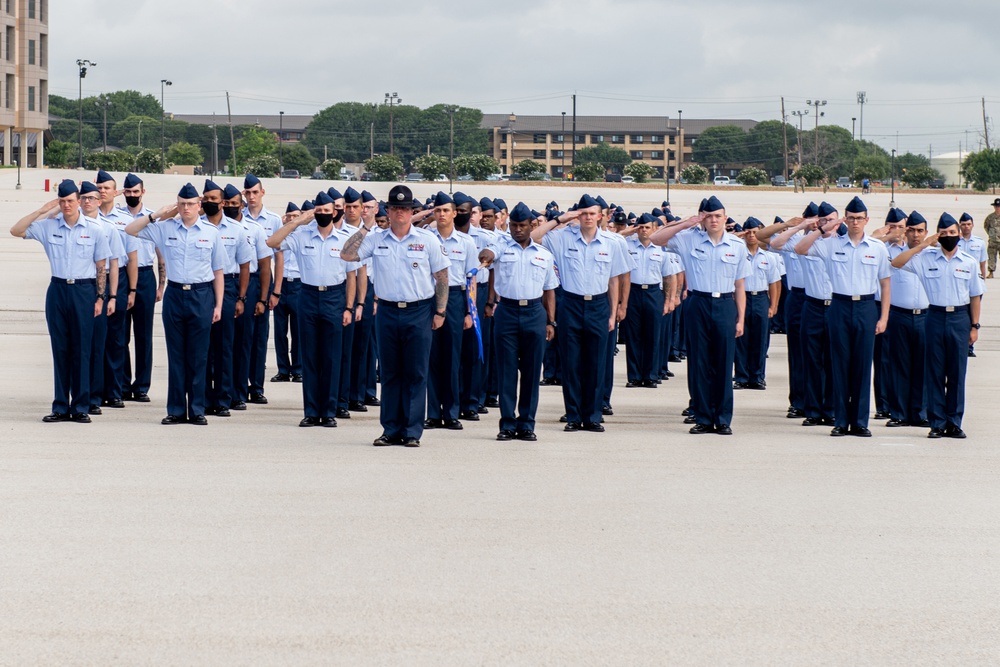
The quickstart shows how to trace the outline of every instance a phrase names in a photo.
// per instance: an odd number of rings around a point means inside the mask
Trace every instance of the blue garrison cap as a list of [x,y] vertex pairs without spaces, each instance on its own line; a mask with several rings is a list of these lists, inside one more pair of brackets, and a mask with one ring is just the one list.
[[660,221],[652,214],[648,213],[643,213],[636,223],[637,225],[646,224],[656,224]]
[[466,194],[462,192],[454,192],[453,199],[456,207],[467,203],[475,206],[479,205],[478,201]]
[[665,209],[670,208],[670,204],[668,200],[664,200],[661,204],[660,208],[664,208]]
[[926,220],[918,211],[913,211],[907,216],[907,220],[906,227],[915,226],[921,224],[926,224]]
[[[80,190],[79,191],[81,195],[99,191],[96,186],[92,183],[88,181],[83,181],[80,186]],[[198,196],[196,192],[195,197]]]
[[304,212],[315,209],[315,205],[312,200],[307,200],[302,203],[301,210]]
[[289,201],[286,207],[285,213],[287,214],[300,211],[300,207],[293,202]]
[[388,217],[388,214],[384,204],[380,203],[376,215],[376,217]]
[[224,196],[227,200],[232,199],[238,196],[243,196],[239,189],[235,186],[231,184],[227,184],[224,189]]
[[319,206],[329,204],[334,204],[334,199],[327,193],[329,192],[319,191],[314,201],[314,205]]
[[627,217],[630,220],[635,220],[637,216],[632,212],[630,212]]
[[348,186],[348,188],[344,192],[344,198],[346,203],[353,203],[359,201],[361,198],[361,194],[352,187]]
[[704,211],[707,212],[716,212],[714,211],[724,210],[724,206],[720,200],[715,196],[713,195],[706,200]]
[[111,183],[115,181],[114,177],[105,170],[102,169],[98,171],[95,181],[98,184],[111,181]]
[[600,207],[601,203],[597,200],[588,194],[584,194],[581,198],[576,208],[583,208]]
[[200,197],[195,187],[190,183],[186,183],[180,190],[178,193],[178,197],[182,199],[196,199]]
[[507,204],[503,199],[499,198],[494,198],[493,202],[496,207],[498,211],[507,209]]
[[737,224],[733,218],[732,217],[728,217],[726,221],[726,225],[729,226],[734,226]]
[[859,213],[863,212],[867,213],[868,209],[864,203],[859,197],[855,196],[847,205],[844,210],[849,213]]
[[496,212],[499,210],[492,200],[486,197],[484,197],[479,201],[479,205],[484,212],[488,210]]
[[335,200],[344,198],[344,195],[335,188],[331,186],[327,191],[327,193],[331,199]]
[[550,221],[559,218],[562,214],[558,209],[554,208],[549,208],[546,212],[545,218]]
[[212,191],[222,191],[221,187],[210,179],[206,179],[204,184],[203,193],[206,193]]
[[742,227],[743,230],[749,230],[759,228],[763,228],[764,224],[758,219],[752,216],[748,217]]
[[377,201],[375,197],[368,190],[363,190],[361,193],[362,202],[366,203],[374,201]]
[[704,198],[703,198],[700,203],[698,209],[698,213],[701,213],[705,211],[705,207],[707,206],[708,200]]
[[960,222],[968,221],[972,221],[973,217],[969,214],[967,212],[963,212],[960,218],[959,219]]
[[74,181],[70,179],[65,179],[59,184],[57,193],[60,198],[68,197],[70,195],[79,193],[79,189]]
[[537,218],[542,216],[541,215],[537,210],[533,209],[531,209],[531,211],[533,218]]
[[843,236],[847,235],[848,231],[847,225],[843,223],[841,223],[838,227],[837,232],[836,232],[838,236]]
[[550,209],[555,208],[553,209],[558,209],[559,207],[558,203],[554,200],[553,200],[546,205],[546,209]]
[[530,221],[535,217],[527,206],[523,202],[519,202],[510,212],[509,219],[514,222],[519,222]]
[[954,217],[944,211],[941,215],[937,224],[937,229],[941,230],[958,224]]
[[439,191],[433,198],[431,202],[434,207],[444,206],[450,204],[456,204],[455,200],[450,196],[442,191]]
[[802,217],[807,218],[818,217],[818,206],[814,202],[810,202],[808,206],[803,211]]
[[244,189],[250,189],[257,185],[262,184],[258,177],[253,174],[248,173],[245,177],[244,182]]
[[818,217],[825,217],[835,213],[837,213],[837,209],[827,202],[823,201],[818,207]]
[[775,216],[773,224],[777,224],[785,222],[784,221],[781,217],[777,216]]
[[898,208],[890,208],[887,214],[885,222],[890,224],[902,222],[907,217],[905,212]]
[[130,189],[143,184],[143,182],[137,175],[130,173],[125,177],[123,184],[123,188]]
[[595,199],[602,209],[608,209],[609,207],[608,203],[604,200],[602,196],[598,195]]
[[663,216],[664,212],[659,208],[654,208],[652,211],[652,215],[656,217]]

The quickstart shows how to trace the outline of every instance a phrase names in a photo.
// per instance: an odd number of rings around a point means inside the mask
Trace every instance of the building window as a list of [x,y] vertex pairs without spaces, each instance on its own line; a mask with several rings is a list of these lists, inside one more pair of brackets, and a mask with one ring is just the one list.
[[48,113],[48,91],[47,80],[41,80],[39,90],[39,108],[42,113]]
[[650,143],[655,144],[664,144],[664,139],[663,135],[650,135]]
[[538,144],[542,144],[546,143],[546,135],[537,133],[533,135],[533,143]]
[[27,90],[28,90],[28,111],[31,112],[35,111],[35,86],[29,86]]
[[643,135],[632,135],[631,140],[632,143],[637,144],[641,144],[645,141]]
[[28,19],[34,19],[35,17],[36,0],[28,0]]
[[604,135],[596,135],[592,134],[591,136],[590,134],[591,142],[592,143],[603,143],[604,141]]
[[561,178],[564,174],[564,167],[556,165],[552,167],[552,176],[559,177]]
[[658,179],[662,179],[664,176],[664,171],[663,167],[654,167],[655,171],[654,178]]
[[663,159],[663,152],[661,151],[651,151],[650,154],[650,159],[655,160],[659,160]]
[[46,34],[40,35],[39,48],[39,66],[43,67],[47,67],[47,54],[48,38]]
[[566,156],[563,150],[552,150],[551,153],[551,158],[554,159],[562,159]]
[[5,108],[10,109],[12,108],[12,103],[13,91],[15,83],[13,74],[7,74],[5,78],[4,97],[4,104]]
[[508,152],[506,149],[502,149],[501,152],[501,160],[506,160],[508,156]]
[[633,160],[642,160],[643,158],[643,151],[631,151],[630,154]]
[[561,134],[556,134],[552,135],[552,141],[555,143],[561,143],[565,141],[565,135]]
[[581,144],[587,143],[586,142],[586,136],[582,134],[577,134],[575,139],[576,143]]
[[44,23],[46,19],[48,0],[40,0],[39,7],[39,20]]
[[28,40],[28,65],[36,65],[36,44],[35,40]]
[[533,150],[533,159],[537,159],[544,160],[546,156],[546,151],[543,149],[539,150]]
[[612,144],[625,144],[625,135],[612,135],[611,140]]
[[670,135],[669,138],[669,144],[673,145],[676,144],[676,135]]
[[675,160],[676,158],[676,152],[672,150],[670,151],[668,151],[670,161],[671,160]]
[[5,54],[5,59],[9,62],[13,62],[13,54],[14,32],[15,30],[13,26],[6,26]]

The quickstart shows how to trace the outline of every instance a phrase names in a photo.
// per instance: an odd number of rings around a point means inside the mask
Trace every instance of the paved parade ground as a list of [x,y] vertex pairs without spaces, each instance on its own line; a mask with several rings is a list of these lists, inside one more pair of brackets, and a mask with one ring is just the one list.
[[[1000,661],[1000,414],[995,404],[1000,355],[1000,280],[986,282],[978,356],[969,362],[964,440],[927,440],[927,429],[891,429],[872,419],[873,438],[830,438],[828,427],[806,428],[785,417],[788,385],[784,336],[772,336],[766,391],[736,391],[733,437],[689,435],[680,415],[687,402],[685,365],[657,389],[625,389],[624,354],[617,357],[612,416],[604,433],[562,432],[560,387],[541,387],[536,442],[496,442],[498,409],[460,432],[428,431],[419,449],[370,446],[380,431],[377,407],[328,429],[301,429],[301,384],[266,384],[269,403],[203,426],[165,426],[166,356],[159,315],[155,323],[152,403],[105,411],[89,425],[40,422],[52,405],[52,363],[42,307],[50,272],[40,243],[12,238],[6,228],[50,198],[41,179],[93,178],[92,172],[24,171],[19,192],[13,170],[0,171],[1,256],[5,279],[0,297],[0,433],[0,665],[280,665],[334,664],[785,665],[996,665]],[[554,198],[566,207],[587,190],[639,213],[661,203],[663,188],[461,183],[456,189],[540,207]],[[732,188],[715,191],[736,220],[795,216],[812,199],[843,207],[856,191],[802,192]],[[941,211],[973,214],[979,236],[993,195],[897,193],[896,206],[921,211],[932,227]],[[330,182],[266,181],[265,206],[280,213]],[[146,203],[153,208],[174,199],[184,177],[148,177]],[[673,213],[690,215],[706,191],[672,189]],[[864,196],[876,229],[890,206],[887,193]],[[362,183],[382,199],[392,184]],[[414,186],[421,199],[447,183]]]

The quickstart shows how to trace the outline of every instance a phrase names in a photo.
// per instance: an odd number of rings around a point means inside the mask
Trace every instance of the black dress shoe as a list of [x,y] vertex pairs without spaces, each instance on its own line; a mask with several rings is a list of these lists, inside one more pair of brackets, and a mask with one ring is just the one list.
[[792,419],[796,418],[805,417],[804,410],[791,407],[787,411],[786,417]]
[[182,424],[187,422],[186,417],[180,416],[169,415],[161,420],[161,425],[169,425]]
[[[967,437],[964,431],[960,428],[951,424],[949,427],[947,427],[944,434],[947,437],[959,439],[964,439]],[[974,356],[974,355],[970,353],[970,356]]]
[[564,429],[565,432],[575,432],[580,430],[583,426],[578,422],[566,422]]
[[671,362],[676,363],[681,361],[681,357],[680,356],[675,354],[671,354],[668,358],[668,362]]
[[691,416],[692,412],[690,407],[689,407],[682,410],[681,415],[686,417]]
[[803,420],[802,425],[805,426],[818,426],[823,424],[823,419],[818,417],[808,417]]
[[365,406],[376,407],[380,406],[380,400],[376,397],[369,397],[371,396],[365,398],[364,402]]
[[317,417],[306,417],[299,421],[299,427],[311,427],[318,426],[321,420]]
[[53,412],[43,417],[42,420],[45,423],[50,423],[63,422],[70,421],[70,413],[63,413]]
[[634,388],[642,386],[644,384],[640,381],[634,380],[628,380],[625,386],[627,388]]
[[930,425],[928,420],[922,420],[916,421],[908,423],[909,426],[918,427],[929,427]]
[[102,406],[113,408],[124,408],[125,406],[123,399],[108,399],[103,401],[102,402]]
[[612,407],[609,405],[604,405],[601,410],[601,414],[605,416],[613,416],[614,414]]
[[338,426],[337,422],[335,418],[328,417],[324,417],[319,419],[319,426],[330,428],[334,428]]
[[477,412],[472,410],[465,411],[461,411],[459,415],[460,419],[471,421],[478,421],[480,420],[479,416]]
[[559,419],[559,422],[562,423],[567,423],[568,421],[567,417],[564,413]]
[[224,407],[219,407],[214,409],[213,415],[220,417],[230,417],[231,415],[230,410]]
[[872,437],[872,433],[868,428],[864,427],[854,427],[849,430],[850,435],[860,437]]
[[247,409],[246,403],[240,400],[236,400],[231,403],[231,410],[244,411]]
[[481,415],[488,414],[489,414],[489,411],[485,406],[481,405],[477,407],[477,414]]
[[937,428],[931,428],[928,434],[928,438],[935,439],[945,437],[945,430]]
[[509,441],[515,438],[515,432],[510,430],[501,430],[498,434],[496,438],[499,441]]
[[255,393],[250,395],[249,400],[250,403],[262,405],[268,404],[268,400],[263,393]]
[[102,415],[102,409],[98,406],[91,406],[88,411],[90,415],[96,415],[94,416]]
[[880,420],[888,419],[892,416],[888,412],[880,411],[876,411],[873,419]]
[[362,401],[349,401],[348,410],[356,412],[368,412],[367,405],[366,407]]
[[269,379],[272,382],[291,382],[291,374],[286,374],[278,373]]
[[755,390],[766,390],[766,385],[761,382],[751,382],[746,384],[746,389]]
[[352,418],[349,410],[345,408],[338,408],[336,412],[336,418],[348,419]]
[[713,433],[714,429],[712,425],[702,424],[697,424],[689,430],[689,434],[702,434]]
[[524,441],[528,441],[532,442],[537,441],[537,436],[533,431],[525,430],[520,430],[515,433],[516,439]]
[[404,447],[413,448],[420,447],[420,440],[416,438],[411,437],[407,438],[404,438],[402,443]]
[[890,419],[884,424],[888,427],[901,427],[908,426],[907,422],[900,420],[894,419]]
[[543,378],[540,382],[540,386],[553,386],[557,383],[556,382],[554,378]]
[[835,424],[835,419],[831,417],[826,417],[822,418],[822,424],[825,426],[834,426]]
[[133,400],[133,396],[131,391],[129,390],[123,390],[122,393],[122,400],[127,401]]
[[435,419],[427,418],[424,423],[424,429],[427,430],[439,428],[443,427],[444,423],[442,419]]
[[658,385],[657,381],[650,380],[646,380],[641,383],[642,387],[647,388],[651,388],[655,389]]
[[70,418],[72,422],[81,423],[91,423],[91,419],[89,415],[85,413],[73,413]]
[[843,427],[835,426],[831,431],[830,435],[834,437],[840,437],[847,436],[849,433],[848,429]]
[[377,438],[373,441],[373,445],[377,447],[386,446],[390,446],[396,444],[396,440],[384,434]]
[[968,355],[968,357],[973,358],[977,356],[975,352],[973,350],[969,350]]
[[499,403],[497,397],[488,397],[484,403],[485,407],[495,408],[499,408]]
[[451,419],[447,420],[444,420],[442,425],[444,429],[453,430],[463,430],[464,426],[458,419]]
[[133,394],[133,400],[137,402],[145,403],[149,403],[150,399],[147,393],[138,392]]
[[735,390],[739,390],[746,389],[747,387],[747,383],[741,382],[734,382],[733,385],[733,389]]
[[208,424],[207,418],[203,415],[195,415],[190,417],[188,421],[190,424],[203,426]]
[[302,383],[303,379],[303,378],[302,374],[292,374],[291,377],[291,381],[294,383]]
[[589,422],[583,424],[583,430],[594,432],[605,432],[605,427],[601,423]]
[[719,424],[714,427],[714,433],[722,435],[733,435],[733,432],[730,426],[726,424]]
[[667,378],[671,378],[675,377],[675,373],[669,370],[668,370],[663,373],[665,374]]

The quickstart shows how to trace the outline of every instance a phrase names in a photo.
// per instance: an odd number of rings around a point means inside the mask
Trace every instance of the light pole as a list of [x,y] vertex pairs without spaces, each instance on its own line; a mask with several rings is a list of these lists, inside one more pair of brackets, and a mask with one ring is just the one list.
[[681,171],[683,171],[683,148],[682,125],[682,110],[678,110],[678,128],[677,133],[678,151],[677,155],[678,155],[676,172],[679,179]]
[[284,111],[279,111],[279,172],[283,170],[283,119]]
[[565,128],[566,112],[564,111],[560,113],[562,113],[562,120],[561,165],[561,180],[566,181],[565,172],[565,150],[566,146],[565,135]]
[[[22,189],[21,180],[21,171],[20,150],[15,153],[15,158],[17,165],[17,179],[16,190]],[[24,139],[23,135],[19,131],[18,135],[19,141],[19,149],[20,149],[20,144]]]
[[859,139],[863,141],[863,111],[864,105],[867,101],[867,96],[865,91],[859,91],[857,94],[857,99],[860,109]]
[[370,104],[372,113],[370,127],[370,159],[374,158],[374,126],[377,113],[377,104]]
[[97,63],[84,59],[78,59],[76,62],[79,69],[79,159],[79,167],[83,168],[83,154],[82,131],[83,122],[82,113],[82,81],[86,76],[88,67],[96,67]]
[[390,155],[394,155],[394,106],[401,104],[402,100],[395,91],[392,93],[385,93],[385,103],[390,106]]
[[799,133],[797,138],[798,156],[798,163],[801,168],[803,160],[802,151],[801,135],[803,131],[803,118],[811,112],[807,109],[805,110],[793,110],[791,114],[798,118],[799,126]]
[[103,148],[102,152],[107,152],[107,108],[113,104],[103,94],[99,101],[95,102],[95,106],[102,108],[103,114]]
[[449,173],[449,194],[453,193],[453,182],[455,177],[454,162],[454,115],[457,109],[457,107],[453,105],[447,105],[444,110],[449,115],[450,125],[450,154],[449,158],[450,162]]
[[855,139],[855,129],[856,117],[852,117],[852,143]]
[[165,86],[171,86],[172,82],[165,79],[161,79],[161,172],[165,172],[165,115],[164,96]]
[[815,142],[814,151],[814,162],[818,167],[819,163],[818,148],[818,141],[819,137],[818,132],[818,125],[820,116],[824,114],[819,111],[819,107],[827,105],[827,100],[807,100],[806,104],[815,107],[815,125],[814,138]]

